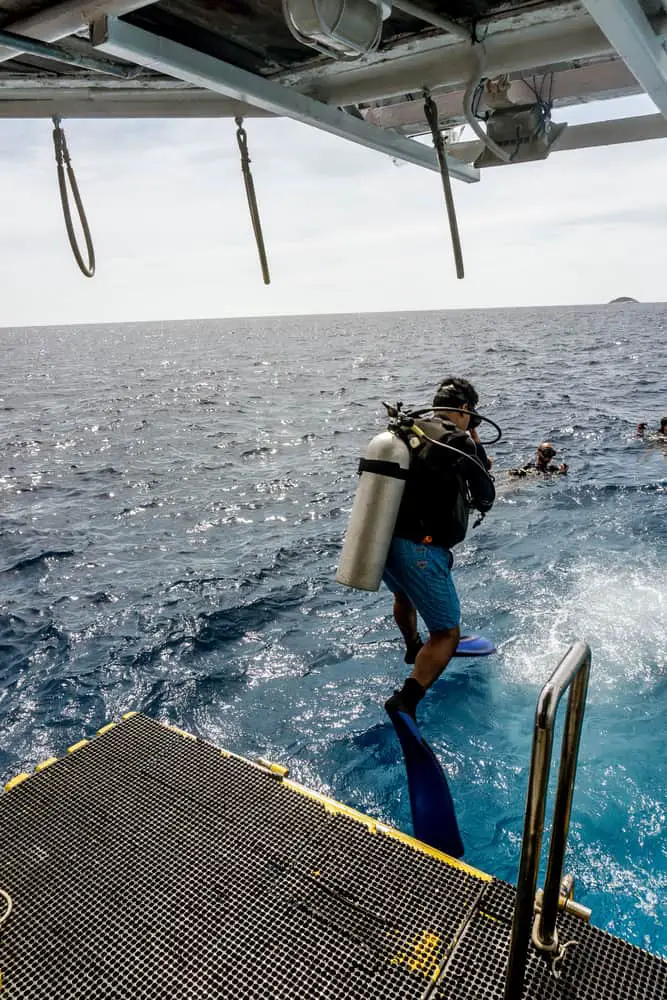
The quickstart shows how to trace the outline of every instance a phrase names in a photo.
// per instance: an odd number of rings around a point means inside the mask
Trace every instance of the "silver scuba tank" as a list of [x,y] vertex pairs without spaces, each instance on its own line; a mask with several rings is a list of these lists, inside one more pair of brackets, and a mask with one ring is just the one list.
[[373,437],[359,465],[360,478],[349,520],[336,577],[337,582],[358,589],[376,591],[380,585],[404,489],[410,463],[410,451],[408,445],[392,431],[386,430]]

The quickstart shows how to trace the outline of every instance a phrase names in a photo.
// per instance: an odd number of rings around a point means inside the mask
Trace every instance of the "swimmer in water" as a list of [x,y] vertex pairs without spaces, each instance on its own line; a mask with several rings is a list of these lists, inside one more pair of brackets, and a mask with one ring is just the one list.
[[556,474],[562,475],[567,474],[568,466],[565,462],[558,465],[551,463],[551,459],[558,453],[550,442],[544,441],[537,446],[535,459],[518,468],[509,470],[509,476],[524,477],[528,475],[537,474],[549,475]]
[[658,430],[654,431],[648,431],[648,424],[644,422],[637,424],[637,436],[649,441],[667,441],[667,416],[662,416]]

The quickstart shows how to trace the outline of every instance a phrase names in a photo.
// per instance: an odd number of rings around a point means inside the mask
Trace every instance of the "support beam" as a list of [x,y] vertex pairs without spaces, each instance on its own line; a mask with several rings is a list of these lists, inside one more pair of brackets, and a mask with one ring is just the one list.
[[[56,41],[74,34],[96,18],[106,14],[118,16],[149,5],[154,0],[66,0],[38,13],[4,25],[4,29],[13,33],[48,42]],[[0,45],[0,62],[5,62],[17,56],[17,51]]]
[[122,79],[130,79],[138,75],[141,71],[131,66],[122,65],[107,59],[103,58],[91,50],[91,54],[72,50],[65,47],[47,43],[25,36],[6,31],[0,29],[0,45],[12,49],[17,53],[25,53],[66,65],[72,66],[78,69],[88,70]]
[[[438,46],[420,50],[415,43],[391,50],[382,60],[351,64],[340,62],[291,72],[285,75],[286,82],[319,100],[340,105],[370,103],[382,99],[420,93],[425,86],[434,91],[463,91],[478,66],[470,45],[443,36]],[[487,77],[555,69],[583,61],[611,58],[616,55],[612,44],[589,16],[579,14],[562,21],[553,21],[489,34],[485,46],[487,60],[484,72]],[[667,34],[667,18],[661,15],[653,20],[653,28],[662,35]]]
[[637,0],[582,0],[583,5],[597,23],[635,77],[663,115],[667,118],[667,54]]
[[48,119],[56,115],[65,119],[80,118],[92,119],[121,118],[194,118],[229,119],[239,116],[246,118],[272,117],[269,113],[250,105],[228,99],[211,92],[190,90],[143,89],[98,87],[89,79],[86,86],[54,86],[50,79],[39,85],[37,81],[22,82],[20,87],[10,88],[0,85],[0,119]]
[[[554,142],[551,153],[615,145],[663,138],[667,138],[667,122],[661,114],[649,115],[569,126]],[[473,162],[485,147],[479,140],[451,143],[448,148],[449,154],[464,162]]]
[[[94,25],[92,42],[100,51],[221,94],[256,106],[275,115],[288,117],[396,158],[439,172],[436,154],[431,147],[377,127],[327,104],[321,103],[292,90],[202,53],[117,20],[105,18]],[[451,160],[451,176],[457,179],[472,183],[480,178],[476,169]]]

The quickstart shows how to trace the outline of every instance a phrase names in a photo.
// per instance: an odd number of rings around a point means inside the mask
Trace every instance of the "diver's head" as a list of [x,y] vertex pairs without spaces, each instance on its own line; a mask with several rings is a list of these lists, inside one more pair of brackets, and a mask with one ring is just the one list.
[[[466,379],[454,377],[448,377],[443,380],[436,391],[433,401],[433,407],[440,410],[439,415],[447,418],[463,431],[479,426],[480,421],[474,412],[469,413],[460,410],[475,411],[479,399],[478,394],[472,384]],[[448,410],[450,406],[454,409]]]
[[538,464],[548,464],[551,459],[557,454],[556,450],[550,442],[544,441],[538,445],[537,452],[537,460]]
[[661,418],[660,424],[660,428],[659,432],[664,435],[667,435],[667,415]]

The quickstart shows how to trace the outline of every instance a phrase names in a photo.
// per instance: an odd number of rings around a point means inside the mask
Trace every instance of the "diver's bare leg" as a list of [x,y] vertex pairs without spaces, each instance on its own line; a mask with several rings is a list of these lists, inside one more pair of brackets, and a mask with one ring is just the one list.
[[419,683],[425,691],[438,679],[455,653],[460,636],[460,630],[457,626],[447,630],[431,632],[427,641],[417,654],[411,677]]
[[407,648],[415,644],[420,641],[417,629],[417,615],[416,610],[412,604],[405,595],[400,595],[394,594],[393,612],[396,623],[404,639]]

